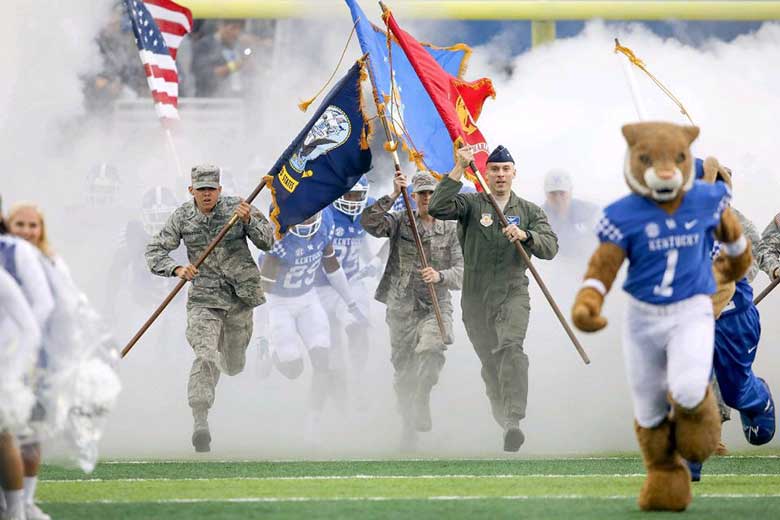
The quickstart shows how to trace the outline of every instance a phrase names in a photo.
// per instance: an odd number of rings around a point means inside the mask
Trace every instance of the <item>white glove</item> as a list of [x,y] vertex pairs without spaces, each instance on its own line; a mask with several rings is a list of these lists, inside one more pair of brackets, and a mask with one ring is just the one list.
[[368,325],[369,321],[368,317],[364,314],[358,306],[356,302],[352,301],[347,308],[351,316],[355,319],[358,324],[364,325]]

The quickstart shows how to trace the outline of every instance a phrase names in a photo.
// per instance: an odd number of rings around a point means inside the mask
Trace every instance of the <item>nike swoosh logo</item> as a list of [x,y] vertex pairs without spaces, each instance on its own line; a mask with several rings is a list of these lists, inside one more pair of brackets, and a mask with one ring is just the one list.
[[748,354],[749,354],[756,350],[757,348],[757,346],[755,346],[753,347],[748,349]]
[[689,230],[697,224],[698,220],[696,219],[693,220],[689,222],[687,222],[683,223],[686,230]]

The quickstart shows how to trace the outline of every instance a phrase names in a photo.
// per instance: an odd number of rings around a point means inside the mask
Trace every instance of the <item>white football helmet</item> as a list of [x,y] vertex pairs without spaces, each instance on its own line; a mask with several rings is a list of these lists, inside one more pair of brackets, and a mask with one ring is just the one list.
[[[357,183],[352,187],[350,191],[338,198],[333,204],[335,208],[345,214],[353,217],[360,215],[365,208],[368,200],[368,189],[369,191],[368,181],[365,176],[361,176]],[[345,198],[348,195],[353,193],[358,194],[360,198],[356,200],[349,200]]]
[[148,235],[156,235],[163,227],[167,220],[177,207],[178,203],[172,191],[165,187],[157,186],[150,189],[143,195],[141,216],[144,229]]
[[303,223],[290,227],[289,230],[292,234],[301,238],[309,238],[315,235],[320,227],[322,219],[321,212],[318,213],[304,221]]

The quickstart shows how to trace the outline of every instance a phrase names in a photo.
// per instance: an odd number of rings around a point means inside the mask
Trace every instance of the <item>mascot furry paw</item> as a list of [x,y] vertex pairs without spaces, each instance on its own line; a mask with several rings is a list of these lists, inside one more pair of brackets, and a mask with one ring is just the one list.
[[[729,209],[731,191],[727,184],[695,181],[690,145],[699,135],[699,128],[665,123],[642,123],[625,125],[621,130],[628,146],[623,175],[631,193],[606,207],[596,229],[601,243],[589,261],[585,279],[572,307],[572,321],[581,331],[594,332],[606,327],[607,321],[601,314],[603,302],[624,260],[628,259],[628,274],[623,287],[630,297],[627,305],[623,349],[635,408],[636,432],[648,475],[639,497],[640,509],[683,511],[691,501],[690,475],[680,456],[701,462],[715,450],[720,434],[719,414],[709,385],[714,343],[714,295],[718,286],[726,288],[722,296],[730,298],[727,286],[742,277],[752,262],[750,249],[737,216]],[[710,174],[729,173],[712,158],[705,165]],[[720,241],[722,253],[713,269],[710,256],[715,240]]]

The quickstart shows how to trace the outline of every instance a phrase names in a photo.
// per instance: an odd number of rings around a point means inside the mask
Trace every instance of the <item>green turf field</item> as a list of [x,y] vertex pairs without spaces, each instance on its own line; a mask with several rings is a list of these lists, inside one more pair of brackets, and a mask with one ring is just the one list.
[[[43,469],[38,495],[44,509],[57,519],[226,518],[436,518],[536,518],[585,519],[649,517],[638,512],[635,499],[643,478],[643,468],[637,456],[583,458],[471,460],[420,460],[285,462],[116,461],[101,463],[91,476],[50,466]],[[780,453],[764,451],[754,454],[715,458],[706,464],[702,482],[694,485],[694,502],[685,518],[780,519]]]

